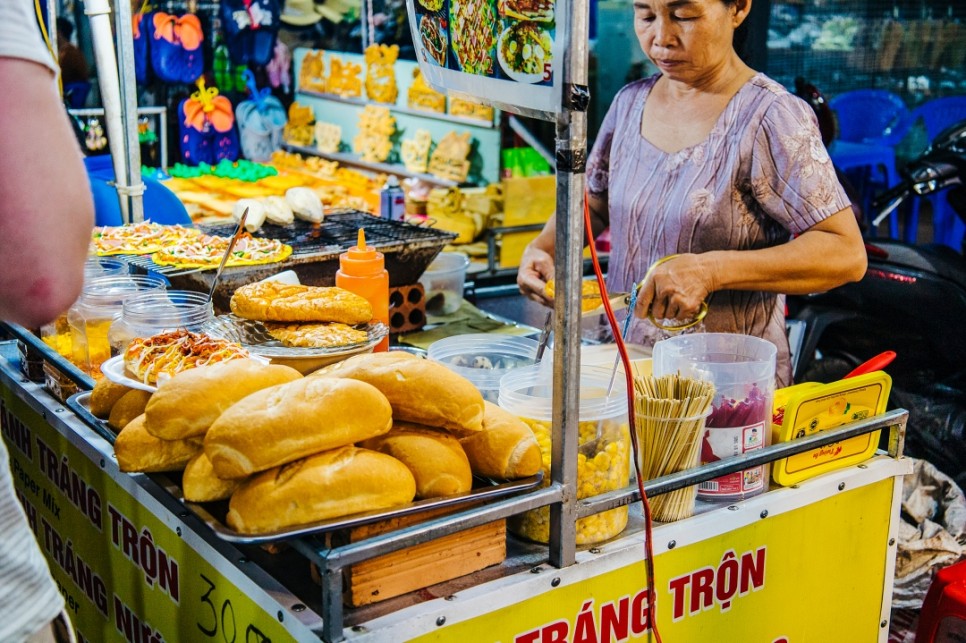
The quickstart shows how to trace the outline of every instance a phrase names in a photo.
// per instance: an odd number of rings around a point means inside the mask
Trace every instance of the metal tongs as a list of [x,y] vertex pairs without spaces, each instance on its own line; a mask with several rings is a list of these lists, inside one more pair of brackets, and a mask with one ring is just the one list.
[[212,281],[208,294],[208,300],[211,301],[216,287],[220,277],[227,262],[232,253],[237,241],[244,231],[244,227],[250,210],[246,207],[241,216],[234,231],[229,239],[228,246],[218,266]]

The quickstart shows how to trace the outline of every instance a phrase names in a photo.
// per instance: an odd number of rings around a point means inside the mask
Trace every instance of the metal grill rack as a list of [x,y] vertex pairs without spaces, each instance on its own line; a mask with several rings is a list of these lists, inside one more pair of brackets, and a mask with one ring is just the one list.
[[[278,239],[294,248],[292,255],[281,263],[225,268],[212,299],[217,313],[227,312],[231,295],[237,287],[268,277],[284,270],[294,270],[303,284],[321,286],[334,285],[340,254],[357,244],[358,229],[365,229],[366,243],[383,253],[393,287],[413,284],[445,245],[457,237],[455,233],[384,219],[357,210],[339,210],[326,215],[320,225],[298,220],[287,226],[264,225],[253,236]],[[157,273],[168,279],[172,288],[208,293],[214,276],[214,268],[186,269],[155,264],[149,256],[124,256],[135,273]],[[198,226],[207,234],[227,236],[235,229],[233,221],[220,224]]]

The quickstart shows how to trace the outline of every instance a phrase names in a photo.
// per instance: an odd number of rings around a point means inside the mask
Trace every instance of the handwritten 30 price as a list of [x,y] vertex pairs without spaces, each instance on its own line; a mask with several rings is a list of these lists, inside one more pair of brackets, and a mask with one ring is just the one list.
[[[200,632],[210,639],[220,640],[226,643],[235,643],[239,641],[246,643],[271,643],[271,639],[252,624],[245,625],[239,625],[230,598],[221,599],[218,595],[215,583],[203,574],[200,575],[208,590],[199,598],[202,605],[196,624]],[[243,633],[243,638],[239,638],[239,633]],[[244,626],[244,632],[239,631]]]

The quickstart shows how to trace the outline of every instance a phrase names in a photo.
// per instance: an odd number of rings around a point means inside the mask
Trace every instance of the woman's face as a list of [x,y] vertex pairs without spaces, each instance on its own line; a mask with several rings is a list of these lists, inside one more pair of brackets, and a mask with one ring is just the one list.
[[750,3],[740,1],[728,4],[722,0],[634,0],[634,19],[635,31],[643,51],[654,64],[670,79],[694,85],[710,75],[734,56],[732,42],[734,31],[746,15]]

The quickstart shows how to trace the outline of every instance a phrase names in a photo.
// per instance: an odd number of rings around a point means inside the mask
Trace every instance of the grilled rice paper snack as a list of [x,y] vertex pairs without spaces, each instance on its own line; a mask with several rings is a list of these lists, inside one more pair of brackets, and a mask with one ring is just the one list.
[[185,467],[182,478],[182,489],[184,500],[191,502],[210,502],[228,499],[245,479],[227,480],[216,476],[210,461],[203,451],[194,456]]
[[542,458],[539,446],[531,429],[517,416],[486,400],[482,431],[459,440],[468,458],[472,469],[475,474],[499,480],[510,480],[532,476],[541,470]]
[[392,409],[386,397],[371,385],[354,380],[338,378],[304,378],[256,392],[230,407],[214,422],[205,437],[205,451],[219,477],[231,479],[242,477],[324,451],[351,444],[388,432],[392,426]]
[[104,419],[108,418],[113,407],[125,394],[133,389],[124,385],[113,382],[105,377],[97,381],[91,393],[90,400],[90,410],[92,414],[99,418]]
[[143,390],[135,389],[130,389],[112,406],[108,419],[108,425],[116,431],[120,431],[130,422],[135,418],[144,413],[146,407],[152,395],[151,393]]
[[416,499],[450,496],[470,491],[472,487],[472,473],[469,460],[455,437],[445,431],[410,423],[396,421],[389,433],[363,441],[358,446],[394,456],[408,467],[416,479]]
[[244,482],[232,495],[226,520],[229,527],[241,533],[253,534],[266,533],[347,515],[399,506],[411,502],[415,494],[415,482],[412,474],[403,463],[388,455],[352,446],[347,446],[314,455],[261,473]]
[[484,409],[482,394],[471,382],[441,364],[400,351],[356,355],[323,368],[311,374],[308,378],[325,377],[351,378],[372,384],[387,397],[392,406],[394,419],[434,427],[444,428],[458,435],[481,431]]
[[183,440],[161,440],[148,433],[144,425],[144,415],[142,414],[127,424],[117,437],[114,444],[114,450],[121,471],[130,472],[156,472],[179,471],[184,469],[189,460],[202,451],[202,441],[198,438]]
[[287,347],[332,348],[362,343],[368,340],[368,332],[339,322],[305,323],[301,324],[293,323],[289,324],[265,322],[265,327],[268,333]]
[[369,322],[372,318],[372,307],[365,298],[338,287],[319,287],[286,284],[275,281],[261,281],[237,288],[231,299],[230,306],[233,313],[244,318],[260,321],[287,322],[338,322],[351,325]]
[[159,385],[158,389],[144,410],[146,417],[146,429],[158,438],[170,440],[204,436],[212,424],[226,409],[247,396],[263,389],[296,380],[302,377],[298,370],[282,365],[267,365],[252,359],[236,359],[229,361],[195,368],[181,373]]

